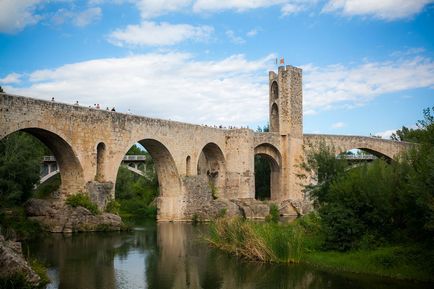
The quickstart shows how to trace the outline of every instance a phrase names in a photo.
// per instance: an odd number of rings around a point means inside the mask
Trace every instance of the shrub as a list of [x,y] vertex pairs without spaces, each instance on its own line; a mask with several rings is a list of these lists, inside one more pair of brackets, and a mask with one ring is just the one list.
[[278,223],[280,219],[280,215],[278,207],[276,204],[270,204],[270,210],[269,214],[266,218],[266,221],[276,223]]
[[119,202],[113,199],[109,201],[106,206],[105,211],[109,213],[116,214],[118,215],[119,214],[120,206],[121,206]]
[[96,204],[95,204],[90,200],[89,196],[83,193],[77,193],[77,194],[69,196],[66,200],[66,204],[74,208],[80,206],[85,208],[89,210],[92,214],[96,215],[100,213],[100,212]]

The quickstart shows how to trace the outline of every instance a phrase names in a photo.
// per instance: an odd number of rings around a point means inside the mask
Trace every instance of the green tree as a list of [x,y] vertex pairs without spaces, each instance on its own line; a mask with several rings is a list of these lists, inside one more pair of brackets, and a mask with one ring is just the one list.
[[40,165],[43,154],[44,156],[45,147],[40,141],[28,134],[22,132],[18,132],[7,136],[0,141],[0,198],[2,203],[11,204],[18,204],[28,199],[31,195],[35,184],[39,181]]

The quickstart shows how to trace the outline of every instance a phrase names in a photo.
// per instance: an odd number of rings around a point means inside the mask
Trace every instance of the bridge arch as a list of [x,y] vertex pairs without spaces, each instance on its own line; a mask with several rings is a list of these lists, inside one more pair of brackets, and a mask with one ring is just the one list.
[[[168,148],[161,142],[153,138],[145,138],[138,141],[136,141],[127,148],[122,156],[123,157],[132,146],[136,143],[138,143],[144,147],[148,152],[152,158],[154,162],[155,169],[157,176],[159,187],[159,197],[176,197],[180,195],[181,189],[181,184],[177,168],[173,157]],[[122,165],[120,161],[119,166]]]
[[59,193],[58,197],[64,199],[69,195],[85,191],[85,184],[83,170],[82,166],[75,151],[72,146],[61,133],[55,132],[44,128],[34,127],[25,127],[23,128],[19,128],[14,131],[10,131],[1,138],[7,137],[6,136],[19,131],[27,133],[35,137],[48,147],[55,157],[57,162],[60,173],[61,183],[59,189]]
[[217,194],[223,196],[225,195],[226,177],[226,164],[224,155],[220,147],[216,143],[210,142],[205,145],[200,152],[199,157],[197,163],[197,175],[200,177],[206,177],[209,185],[211,186],[211,190],[213,190],[213,194]]
[[355,147],[349,147],[337,148],[336,150],[336,154],[341,154],[354,149],[358,149],[373,155],[378,158],[385,159],[383,160],[389,161],[393,160],[392,156],[390,156],[386,153],[388,152],[382,152],[377,150],[373,148],[369,148],[365,146],[357,146]]
[[[258,145],[254,149],[254,157],[259,156],[267,160],[270,167],[270,181],[269,185],[270,189],[270,194],[269,198],[273,200],[278,199],[280,195],[281,191],[281,155],[278,149],[273,145],[269,143],[263,143]],[[258,198],[256,191],[255,193],[255,198]],[[255,182],[255,189],[256,187],[256,179]]]

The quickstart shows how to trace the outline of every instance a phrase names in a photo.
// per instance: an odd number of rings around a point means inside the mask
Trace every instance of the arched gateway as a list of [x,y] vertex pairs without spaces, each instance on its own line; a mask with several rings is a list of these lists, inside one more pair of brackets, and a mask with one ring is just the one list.
[[221,129],[89,108],[0,93],[0,139],[16,131],[25,131],[35,136],[50,148],[59,164],[61,175],[60,199],[78,192],[87,192],[101,207],[113,196],[118,169],[125,154],[132,145],[139,142],[148,150],[155,162],[160,188],[160,194],[157,201],[159,221],[180,220],[190,220],[195,212],[213,205],[216,198],[223,200],[235,200],[255,199],[254,170],[254,155],[264,156],[271,161],[271,201],[281,203],[303,199],[300,182],[297,176],[299,163],[303,157],[303,146],[323,140],[333,143],[335,147],[343,151],[350,148],[361,148],[394,158],[410,144],[367,137],[351,136],[302,135],[302,74],[299,68],[288,66],[269,73],[269,103],[270,133],[256,133],[248,129]]

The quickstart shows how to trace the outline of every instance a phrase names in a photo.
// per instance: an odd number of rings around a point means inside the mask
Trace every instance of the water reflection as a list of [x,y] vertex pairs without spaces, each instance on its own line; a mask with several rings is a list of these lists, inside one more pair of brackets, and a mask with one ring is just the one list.
[[49,272],[53,282],[47,288],[82,289],[140,288],[159,289],[257,289],[267,288],[286,289],[351,288],[357,289],[370,288],[429,288],[428,285],[397,281],[361,275],[335,274],[324,272],[302,265],[277,265],[246,262],[209,248],[199,238],[206,230],[206,226],[194,226],[186,224],[162,223],[147,225],[130,233],[92,233],[69,235],[52,235],[48,238],[29,245],[29,251],[38,259],[49,266]]

